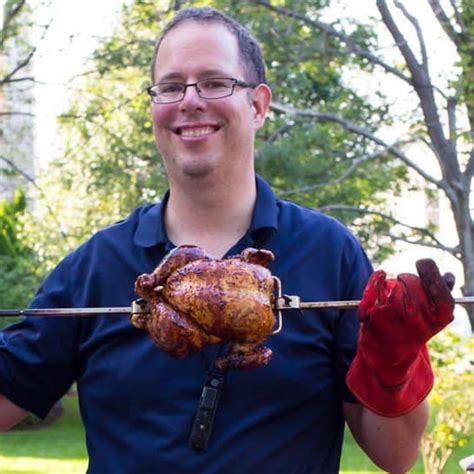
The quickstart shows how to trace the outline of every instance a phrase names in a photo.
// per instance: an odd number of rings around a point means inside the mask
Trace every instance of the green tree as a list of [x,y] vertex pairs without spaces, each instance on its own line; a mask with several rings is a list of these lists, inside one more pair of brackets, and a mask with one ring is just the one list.
[[[25,306],[31,298],[44,271],[39,259],[30,246],[22,240],[24,231],[23,218],[27,210],[27,200],[24,190],[18,186],[29,184],[37,187],[33,175],[32,128],[33,130],[32,90],[35,80],[32,74],[32,63],[37,52],[37,47],[48,30],[50,23],[38,25],[33,22],[33,9],[30,3],[24,0],[6,0],[1,2],[0,27],[0,198],[0,242],[0,308],[15,308]],[[0,323],[1,327],[12,320],[4,319]],[[39,0],[37,7],[43,6],[44,2]],[[31,41],[35,35],[38,41]]]
[[[277,193],[308,206],[323,210],[348,224],[356,231],[374,260],[381,261],[394,249],[383,235],[391,226],[374,214],[361,219],[343,207],[366,207],[374,204],[379,211],[385,209],[386,196],[400,193],[400,184],[406,180],[405,164],[395,163],[386,150],[331,121],[316,122],[298,114],[288,113],[288,106],[293,110],[317,110],[320,116],[331,115],[343,111],[347,120],[360,120],[372,134],[386,122],[387,108],[376,104],[384,102],[379,93],[376,100],[368,102],[345,77],[344,70],[358,70],[363,66],[360,58],[344,55],[340,43],[330,37],[317,34],[300,21],[290,17],[285,17],[254,2],[216,1],[214,5],[228,12],[248,26],[262,44],[268,68],[268,78],[274,93],[271,119],[260,138],[256,155],[256,170],[269,179]],[[279,6],[316,19],[326,14],[332,3],[323,0],[303,1],[278,1]],[[368,25],[354,25],[353,38],[360,48],[372,46],[376,39],[373,28]]]
[[[121,218],[141,202],[156,200],[166,190],[166,181],[163,168],[154,145],[151,122],[148,112],[148,100],[143,90],[149,82],[148,71],[155,38],[162,22],[157,15],[160,11],[153,2],[137,2],[123,7],[120,23],[113,36],[104,40],[85,67],[88,72],[70,84],[75,92],[75,98],[68,111],[60,119],[64,146],[62,157],[50,163],[39,181],[40,189],[48,189],[48,195],[42,197],[35,193],[38,205],[30,221],[30,235],[41,235],[42,239],[31,242],[35,249],[46,256],[51,267],[67,252],[86,239],[92,232]],[[50,207],[49,213],[45,206],[45,202]]]
[[[348,205],[365,207],[374,202],[384,209],[383,191],[392,195],[399,191],[399,182],[406,178],[405,165],[395,164],[387,151],[329,121],[321,124],[290,114],[278,107],[287,104],[302,108],[317,108],[324,111],[344,110],[349,118],[363,120],[368,130],[375,131],[385,118],[386,108],[369,103],[343,80],[342,70],[347,67],[360,67],[360,60],[344,57],[337,42],[329,38],[316,39],[306,26],[289,18],[280,18],[255,2],[213,1],[190,1],[168,2],[150,0],[133,2],[124,6],[118,27],[95,51],[88,69],[90,73],[75,86],[76,95],[69,111],[61,119],[65,139],[64,158],[53,162],[40,186],[48,189],[50,195],[61,198],[50,203],[61,224],[61,230],[68,240],[55,238],[55,227],[46,214],[40,212],[37,235],[47,235],[46,252],[54,262],[64,252],[81,241],[97,228],[121,217],[139,203],[158,198],[166,187],[164,170],[153,140],[148,101],[143,89],[149,84],[149,67],[156,38],[163,26],[180,7],[209,5],[215,6],[231,14],[248,26],[262,44],[267,59],[269,82],[275,93],[275,104],[267,126],[258,139],[256,157],[257,171],[269,180],[280,197],[288,196],[306,205],[325,209],[356,228],[374,257],[381,259],[391,251],[390,242],[384,238],[374,239],[375,231],[386,231],[390,226],[377,215],[361,218],[338,208],[330,208],[335,203],[343,202]],[[286,2],[316,16],[326,8],[325,2],[313,0],[304,2]],[[354,34],[361,47],[372,44],[374,36],[369,28],[361,25]]]
[[[19,218],[24,212],[26,208],[25,192],[18,188],[12,200],[0,200],[0,308],[15,308],[24,307],[31,300],[43,274],[42,268],[35,254],[29,247],[25,245],[22,236],[23,226]],[[0,328],[10,323],[12,319],[6,318],[0,321]]]
[[[305,11],[299,2],[258,0],[254,2],[276,15],[275,23],[291,18],[310,33],[315,40],[319,38],[335,41],[340,47],[334,50],[334,56],[344,51],[347,57],[358,58],[361,72],[376,72],[397,83],[412,99],[410,112],[398,118],[393,111],[393,104],[387,104],[390,120],[398,130],[406,130],[398,142],[389,142],[365,124],[363,117],[353,119],[344,109],[327,114],[314,107],[301,107],[297,104],[274,104],[274,110],[284,111],[290,116],[322,123],[332,122],[338,124],[352,134],[377,146],[410,168],[424,182],[427,193],[436,192],[447,197],[456,227],[458,241],[454,246],[437,239],[434,227],[415,227],[404,224],[381,212],[377,201],[364,208],[336,201],[333,206],[358,215],[362,212],[375,213],[382,221],[393,223],[395,232],[390,232],[389,238],[440,249],[447,252],[460,261],[464,270],[464,285],[462,289],[465,296],[474,295],[474,225],[471,213],[471,187],[474,169],[474,4],[468,0],[427,0],[432,17],[441,27],[457,61],[456,67],[442,70],[439,78],[433,74],[436,51],[429,51],[430,45],[422,25],[427,23],[412,13],[410,2],[378,0],[374,4],[373,18],[380,27],[380,36],[391,37],[393,41],[391,50],[399,54],[386,58],[378,47],[379,41],[360,42],[360,33],[354,22],[345,23],[341,20],[325,21],[310,11]],[[420,166],[403,144],[415,144],[424,150],[424,154],[430,161],[430,165]],[[474,308],[467,308],[473,330],[474,328]],[[415,39],[410,39],[402,25],[407,23]],[[440,169],[440,178],[434,173],[435,169]]]
[[421,448],[425,472],[432,474],[439,474],[443,472],[449,458],[455,449],[473,442],[474,418],[474,413],[471,409],[474,405],[474,336],[470,337],[467,341],[452,333],[445,331],[435,337],[430,343],[430,350],[431,360],[436,376],[436,384],[429,397],[429,402],[434,415],[432,424],[422,439]]

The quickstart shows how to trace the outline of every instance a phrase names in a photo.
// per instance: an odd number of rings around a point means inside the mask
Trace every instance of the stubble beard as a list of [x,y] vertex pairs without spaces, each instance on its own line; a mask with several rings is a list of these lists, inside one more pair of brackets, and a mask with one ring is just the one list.
[[183,159],[176,155],[169,158],[172,167],[176,173],[193,180],[202,180],[211,175],[215,168],[214,164],[216,160],[212,159],[208,159],[201,161],[195,157],[183,157],[186,159]]

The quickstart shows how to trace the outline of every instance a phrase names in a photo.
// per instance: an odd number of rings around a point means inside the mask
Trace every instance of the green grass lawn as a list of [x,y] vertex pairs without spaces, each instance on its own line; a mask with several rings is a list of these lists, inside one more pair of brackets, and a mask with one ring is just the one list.
[[[76,397],[65,397],[64,402],[65,411],[62,417],[51,426],[38,430],[11,431],[7,433],[0,434],[0,474],[84,474],[87,467],[87,456],[84,443],[84,433],[79,415]],[[341,468],[341,473],[348,474],[380,473],[381,471],[372,464],[357,446],[349,433],[346,433]],[[462,474],[458,463],[460,459],[474,452],[474,439],[470,444],[458,450],[451,456],[445,474]],[[421,459],[410,473],[423,473]]]
[[64,414],[51,426],[38,430],[15,430],[0,434],[0,474],[85,474],[87,467],[87,455],[85,447],[84,432],[78,410],[77,397],[64,397]]
[[[340,472],[344,474],[360,474],[379,473],[383,472],[374,465],[361,450],[355,442],[350,434],[349,430],[346,430]],[[474,454],[474,438],[467,445],[454,451],[449,459],[443,474],[462,474],[463,470],[459,466],[459,460],[471,454]],[[409,474],[420,474],[425,473],[422,462],[421,457],[420,458]]]

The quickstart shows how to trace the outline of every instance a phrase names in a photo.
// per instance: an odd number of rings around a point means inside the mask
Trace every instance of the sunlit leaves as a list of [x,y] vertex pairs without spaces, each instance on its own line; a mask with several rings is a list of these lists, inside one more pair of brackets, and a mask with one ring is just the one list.
[[474,413],[471,409],[474,405],[474,337],[463,339],[449,331],[443,331],[430,341],[430,350],[431,360],[436,376],[436,382],[434,388],[429,397],[429,402],[433,412],[433,422],[422,441],[422,452],[425,471],[435,474],[442,473],[447,460],[454,448],[466,445],[473,438],[474,422]]

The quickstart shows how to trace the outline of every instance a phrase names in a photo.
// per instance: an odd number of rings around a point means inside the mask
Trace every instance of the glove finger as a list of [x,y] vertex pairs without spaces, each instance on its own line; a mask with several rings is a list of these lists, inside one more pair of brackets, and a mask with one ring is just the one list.
[[437,305],[439,304],[448,303],[454,305],[454,301],[451,295],[448,283],[443,279],[435,262],[431,259],[421,259],[416,262],[416,267],[421,280],[422,280],[425,290],[433,303]]
[[386,273],[381,270],[373,273],[370,277],[365,288],[363,296],[358,308],[358,314],[359,320],[364,321],[368,319],[370,311],[375,305],[380,304],[381,300],[384,299],[384,294],[383,290],[386,279]]
[[455,283],[455,276],[450,272],[448,272],[443,275],[443,279],[448,287],[450,291],[453,290]]

